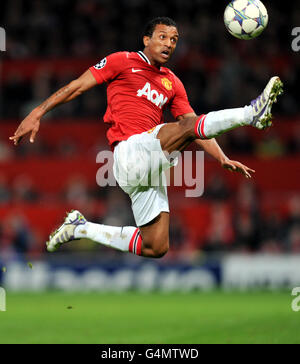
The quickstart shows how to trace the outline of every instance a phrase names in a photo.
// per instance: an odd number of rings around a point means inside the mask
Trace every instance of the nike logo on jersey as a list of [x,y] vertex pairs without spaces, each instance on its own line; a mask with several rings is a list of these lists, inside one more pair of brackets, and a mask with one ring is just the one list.
[[164,95],[163,94],[159,94],[157,90],[153,89],[151,89],[151,86],[149,82],[147,82],[143,88],[137,91],[137,96],[139,97],[146,96],[149,101],[150,101],[160,108],[162,108],[164,104],[165,105],[168,100],[168,97],[164,97]]
[[137,69],[132,68],[132,71],[133,73],[142,71],[143,70]]

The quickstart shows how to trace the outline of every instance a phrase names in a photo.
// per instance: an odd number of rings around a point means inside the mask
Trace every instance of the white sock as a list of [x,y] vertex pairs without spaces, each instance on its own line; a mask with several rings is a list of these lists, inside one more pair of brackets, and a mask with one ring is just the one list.
[[232,129],[242,126],[248,125],[252,122],[253,118],[253,112],[251,106],[246,106],[242,108],[227,109],[214,112],[210,112],[206,115],[201,115],[195,126],[195,133],[199,138],[204,139],[212,138]]
[[75,238],[86,238],[98,243],[120,250],[130,252],[141,256],[141,248],[142,240],[140,232],[138,228],[129,226],[123,227],[118,227],[86,222],[85,224],[79,225],[75,228],[74,233]]

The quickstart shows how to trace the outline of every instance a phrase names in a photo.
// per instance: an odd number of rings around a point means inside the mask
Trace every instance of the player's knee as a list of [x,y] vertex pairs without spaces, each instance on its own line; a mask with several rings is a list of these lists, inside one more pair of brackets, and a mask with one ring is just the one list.
[[160,237],[160,238],[151,239],[151,241],[146,242],[148,241],[143,240],[143,243],[142,250],[145,255],[149,257],[156,258],[160,258],[164,256],[168,251],[169,247],[169,243],[168,239],[165,239]]
[[180,128],[181,132],[182,135],[186,135],[187,137],[193,135],[194,129],[194,125],[197,118],[195,117],[188,117],[181,119],[178,123],[178,127]]
[[152,245],[153,249],[154,256],[157,258],[161,258],[162,257],[168,252],[169,246],[169,237],[167,236],[163,236],[167,234],[158,234],[160,235],[156,236],[154,240]]
[[167,253],[169,248],[169,244],[164,243],[157,247],[153,248],[153,256],[156,258],[161,258]]

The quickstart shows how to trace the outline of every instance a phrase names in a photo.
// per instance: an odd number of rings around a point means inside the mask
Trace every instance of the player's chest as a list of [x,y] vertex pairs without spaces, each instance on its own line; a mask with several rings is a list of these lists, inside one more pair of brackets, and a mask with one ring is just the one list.
[[173,80],[170,76],[147,70],[140,67],[130,67],[123,71],[120,75],[119,79],[131,94],[136,96],[138,98],[144,98],[161,108],[166,104],[173,98],[174,94],[174,84]]

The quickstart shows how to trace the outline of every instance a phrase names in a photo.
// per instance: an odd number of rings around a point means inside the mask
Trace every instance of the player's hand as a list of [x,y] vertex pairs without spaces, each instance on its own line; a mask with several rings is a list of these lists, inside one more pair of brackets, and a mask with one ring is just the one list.
[[28,133],[32,133],[30,135],[30,142],[33,143],[35,139],[35,137],[39,129],[41,116],[35,108],[20,124],[16,131],[15,131],[14,135],[8,138],[14,142],[14,145],[19,145],[17,144],[21,141],[22,137]]
[[231,171],[239,172],[245,176],[247,178],[252,178],[251,173],[255,173],[255,170],[252,169],[241,163],[237,161],[229,160],[231,159],[226,158],[226,160],[221,163],[223,168],[227,169]]

